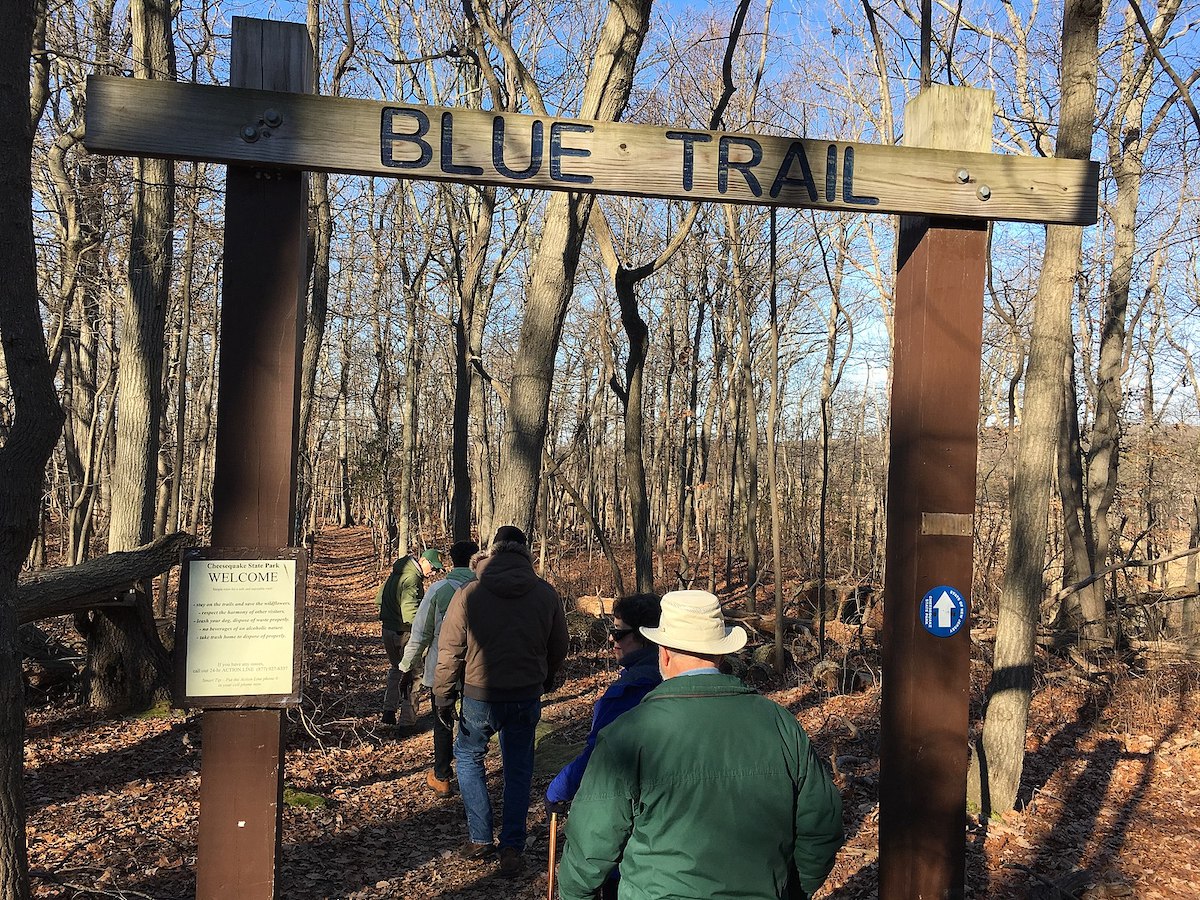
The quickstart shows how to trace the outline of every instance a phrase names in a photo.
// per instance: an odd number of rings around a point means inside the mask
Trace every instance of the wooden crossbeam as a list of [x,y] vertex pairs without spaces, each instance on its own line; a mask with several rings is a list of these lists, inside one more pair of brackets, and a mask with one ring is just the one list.
[[1098,166],[1095,162],[721,132],[409,105],[258,90],[91,75],[88,80],[85,146],[92,152],[371,175],[655,197],[870,212],[1085,225],[1097,220]]

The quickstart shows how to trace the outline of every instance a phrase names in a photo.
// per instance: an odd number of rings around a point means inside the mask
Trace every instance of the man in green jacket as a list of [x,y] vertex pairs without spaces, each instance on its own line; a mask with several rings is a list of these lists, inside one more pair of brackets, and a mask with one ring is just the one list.
[[632,709],[601,731],[568,820],[566,848],[558,872],[562,900],[589,900],[613,868],[619,868],[621,900],[654,900],[662,898],[775,900],[808,896],[822,884],[842,843],[841,797],[793,714],[718,670],[720,658],[745,646],[745,630],[725,625],[717,597],[705,591],[676,591],[663,596],[660,626],[639,630],[659,647],[659,666],[665,680]]
[[383,708],[382,722],[386,725],[397,725],[396,713],[400,706],[401,694],[400,685],[402,674],[399,666],[423,593],[423,580],[436,571],[441,571],[443,566],[439,552],[431,547],[416,557],[408,555],[397,560],[388,578],[378,590],[376,598],[381,624],[383,645],[389,661]]

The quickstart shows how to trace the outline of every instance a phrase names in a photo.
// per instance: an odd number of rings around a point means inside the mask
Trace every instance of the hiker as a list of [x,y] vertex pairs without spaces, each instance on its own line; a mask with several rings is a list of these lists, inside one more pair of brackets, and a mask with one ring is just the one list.
[[675,591],[662,597],[660,625],[638,629],[658,646],[658,663],[664,680],[637,705],[601,731],[572,806],[567,827],[567,844],[557,876],[562,900],[591,900],[614,867],[619,867],[622,894],[633,897],[710,898],[780,898],[810,895],[825,881],[843,839],[840,795],[793,714],[720,671],[721,656],[742,649],[748,637],[740,626],[726,626],[717,597],[705,591]]
[[[418,557],[407,555],[395,562],[389,576],[377,591],[376,600],[381,622],[382,640],[389,663],[383,705],[382,724],[393,726],[397,724],[397,710],[401,708],[401,676],[400,663],[422,595],[423,579],[444,568],[440,553],[435,549],[425,549]],[[409,718],[415,720],[410,698],[406,692],[404,709],[411,714]]]
[[[658,647],[638,630],[642,626],[654,627],[659,624],[661,599],[657,594],[643,593],[617,598],[612,607],[613,620],[607,636],[622,672],[595,704],[591,726],[582,752],[562,769],[546,789],[545,804],[547,813],[565,814],[579,787],[600,730],[637,705],[647,693],[663,681],[658,666]],[[617,896],[617,873],[615,868],[603,884],[600,895],[603,900],[614,900]]]
[[459,790],[464,803],[469,837],[459,850],[462,857],[479,861],[494,853],[492,807],[485,780],[484,759],[490,738],[498,732],[503,766],[503,807],[499,838],[500,874],[512,876],[523,872],[526,825],[534,763],[535,728],[541,715],[540,696],[551,689],[568,650],[568,637],[562,601],[553,587],[536,575],[524,532],[509,524],[498,529],[476,579],[457,592],[445,616],[439,639],[434,691],[436,711],[448,728],[452,721],[460,684],[462,705],[454,747]]
[[[453,566],[443,578],[433,583],[426,592],[413,621],[412,632],[399,665],[401,672],[400,690],[402,695],[410,695],[415,679],[417,662],[425,655],[422,685],[432,690],[437,660],[437,641],[446,610],[457,590],[475,579],[475,574],[470,565],[473,556],[479,552],[479,545],[473,540],[458,541],[450,547],[449,553]],[[453,734],[435,714],[433,724],[434,763],[426,778],[427,786],[442,797],[449,797],[454,792],[451,785],[452,771],[451,767]],[[434,652],[427,652],[432,647]]]

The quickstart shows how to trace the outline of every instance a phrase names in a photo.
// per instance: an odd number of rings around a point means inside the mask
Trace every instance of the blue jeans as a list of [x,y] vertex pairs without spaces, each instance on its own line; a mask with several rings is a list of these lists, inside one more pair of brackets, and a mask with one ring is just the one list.
[[493,838],[493,819],[491,802],[487,790],[484,760],[490,738],[499,732],[503,774],[502,820],[499,845],[524,851],[526,837],[526,821],[529,804],[534,762],[535,728],[540,719],[540,699],[515,702],[488,702],[464,697],[454,749],[459,789],[465,806],[469,837],[475,843],[491,843]]

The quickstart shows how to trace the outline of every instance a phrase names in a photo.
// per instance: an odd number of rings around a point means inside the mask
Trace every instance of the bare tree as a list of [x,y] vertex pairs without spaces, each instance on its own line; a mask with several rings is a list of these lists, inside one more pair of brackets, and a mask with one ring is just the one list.
[[[1007,557],[1009,564],[1001,596],[995,652],[982,736],[972,762],[971,787],[986,811],[998,813],[1013,809],[1020,780],[1033,679],[1034,645],[1042,595],[1049,494],[1059,433],[1066,357],[1071,351],[1071,309],[1081,257],[1082,229],[1074,226],[1048,226],[1037,301],[1023,409],[1023,425],[1011,498],[1012,518]],[[1056,155],[1065,158],[1088,159],[1094,130],[1096,87],[1096,60],[1101,4],[1096,0],[1068,0],[1063,17],[1060,81],[1061,108]]]
[[[1083,454],[1080,490],[1062,493],[1072,556],[1065,581],[1081,581],[1108,564],[1113,542],[1110,513],[1118,485],[1126,361],[1128,357],[1129,302],[1137,245],[1136,225],[1145,155],[1179,95],[1173,94],[1147,119],[1146,109],[1156,69],[1153,49],[1145,49],[1140,56],[1134,51],[1142,35],[1132,8],[1127,8],[1120,46],[1120,63],[1111,120],[1106,129],[1108,154],[1117,193],[1109,208],[1112,228],[1111,267],[1105,291],[1095,375],[1095,413],[1085,448],[1079,448],[1079,402],[1069,402],[1065,408],[1067,440],[1073,440],[1076,457]],[[1089,648],[1105,647],[1111,640],[1102,579],[1079,591],[1083,639]],[[1180,7],[1177,0],[1162,3],[1146,38],[1152,48],[1162,43]],[[1081,465],[1074,460],[1064,463],[1071,468]],[[1152,378],[1146,390],[1154,388]]]
[[[547,430],[547,414],[555,364],[555,356],[574,282],[582,245],[594,199],[591,195],[555,193],[547,204],[539,248],[532,268],[530,288],[520,335],[501,447],[501,464],[497,486],[497,521],[531,529],[537,500],[542,452]],[[636,63],[649,23],[650,3],[646,0],[610,0],[607,15],[585,85],[578,117],[609,122],[618,119],[628,102]]]
[[[164,160],[135,160],[128,289],[123,308],[118,386],[119,411],[117,420],[109,551],[126,550],[148,543],[153,536],[158,453],[160,444],[165,316],[171,282],[174,215],[174,163]],[[148,591],[135,592],[131,605],[101,609],[77,619],[88,638],[87,690],[89,703],[96,707],[144,707],[168,695],[169,663],[154,624]],[[174,79],[175,73],[171,5],[163,0],[138,0],[129,6],[133,23],[134,75],[139,78]]]
[[37,532],[46,463],[62,428],[64,418],[56,393],[39,312],[33,230],[31,165],[34,125],[43,108],[30,100],[30,59],[38,5],[20,0],[0,0],[0,100],[0,120],[9,124],[0,131],[0,272],[0,342],[3,346],[4,371],[10,388],[15,413],[1,433],[3,444],[0,448],[0,892],[6,900],[26,900],[29,894],[23,785],[24,723],[24,689],[17,640],[17,623],[14,605],[18,573]]

